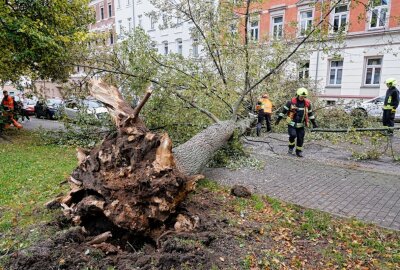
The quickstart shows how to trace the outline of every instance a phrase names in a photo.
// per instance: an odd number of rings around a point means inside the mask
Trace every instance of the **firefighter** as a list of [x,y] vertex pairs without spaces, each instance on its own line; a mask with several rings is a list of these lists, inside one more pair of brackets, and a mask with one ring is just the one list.
[[3,98],[1,102],[1,104],[4,108],[7,112],[8,111],[12,112],[14,109],[14,100],[9,94],[8,96],[8,91],[3,91]]
[[[309,126],[310,120],[314,128],[317,128],[317,125],[310,101],[306,98],[308,95],[308,90],[304,88],[299,88],[296,93],[296,97],[294,97],[289,101],[288,101],[279,114],[275,124],[278,125],[281,119],[286,115],[287,125],[288,123],[289,144],[289,148],[288,153],[292,155],[296,146],[296,156],[303,157],[302,153],[305,133],[305,126]],[[297,143],[295,141],[297,137]]]
[[[386,80],[386,84],[388,88],[386,92],[386,94],[383,109],[383,119],[382,117],[383,126],[390,127],[394,127],[394,122],[396,110],[399,105],[399,91],[396,87],[397,81],[393,78],[389,78]],[[393,130],[388,130],[389,135],[393,135]]]
[[[1,106],[3,107],[5,112],[3,114],[5,118],[6,118],[8,122],[13,124],[13,125],[19,129],[23,128],[21,127],[23,126],[14,119],[14,114],[15,102],[12,96],[8,95],[8,91],[3,91],[3,96],[4,96],[1,102]],[[7,123],[5,127],[7,128],[10,126]]]
[[272,103],[269,99],[269,97],[267,93],[263,93],[261,100],[260,98],[257,104],[256,109],[258,112],[258,121],[256,130],[257,132],[257,136],[260,136],[261,132],[262,124],[265,118],[267,128],[267,132],[269,132],[272,130],[271,125],[271,117],[273,104]]

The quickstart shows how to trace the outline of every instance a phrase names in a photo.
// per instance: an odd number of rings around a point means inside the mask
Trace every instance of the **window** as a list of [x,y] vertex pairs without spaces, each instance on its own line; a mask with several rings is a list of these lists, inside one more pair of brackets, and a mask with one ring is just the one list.
[[128,18],[128,32],[131,32],[132,28],[132,19],[130,18]]
[[309,77],[309,68],[310,64],[309,61],[307,61],[305,62],[299,63],[298,68],[298,76],[299,80],[304,79],[310,78]]
[[367,58],[366,60],[365,81],[365,85],[379,85],[380,83],[381,72],[382,66],[382,58]]
[[311,30],[312,26],[313,16],[313,12],[311,11],[304,11],[300,12],[300,36],[304,36],[305,35]]
[[138,26],[141,27],[142,27],[142,15],[138,15]]
[[182,39],[178,39],[176,40],[177,44],[177,53],[181,55],[182,55],[183,48],[182,43]]
[[168,53],[168,49],[169,51],[168,46],[168,41],[164,41],[163,43],[164,49],[164,55],[167,55]]
[[180,14],[178,14],[176,20],[177,18],[177,23],[176,23],[178,26],[182,24],[182,18]]
[[168,18],[166,14],[164,12],[162,15],[162,22],[164,27],[167,27],[168,22]]
[[250,36],[251,40],[257,41],[259,36],[259,21],[257,20],[252,20],[250,23]]
[[151,44],[152,49],[157,52],[158,52],[157,43],[158,42],[152,41]]
[[114,36],[112,32],[110,32],[110,45],[114,44]]
[[332,28],[333,32],[337,33],[338,32],[342,32],[346,31],[347,22],[348,16],[348,6],[347,4],[345,5],[341,5],[336,7],[334,11],[333,17]]
[[390,0],[373,0],[372,3],[370,18],[370,29],[375,29],[385,27],[385,26],[387,22],[388,14],[388,1]]
[[108,11],[109,15],[108,13],[109,17],[112,17],[112,4],[110,3],[108,3]]
[[332,100],[327,100],[326,103],[326,105],[331,106],[335,106],[336,105],[336,101]]
[[104,20],[104,7],[101,7],[100,10],[100,14],[101,20]]
[[283,35],[283,16],[272,17],[272,30],[273,38],[280,39]]
[[333,60],[331,61],[330,62],[330,70],[329,81],[329,85],[341,85],[342,81],[343,64],[343,60]]
[[192,46],[192,50],[193,56],[197,58],[199,56],[198,45],[198,40],[197,38],[193,40]]
[[120,10],[121,6],[121,0],[118,0],[118,7]]
[[150,29],[153,30],[155,29],[155,17],[154,16],[150,16]]
[[131,5],[130,4],[130,0],[127,0],[127,6]]

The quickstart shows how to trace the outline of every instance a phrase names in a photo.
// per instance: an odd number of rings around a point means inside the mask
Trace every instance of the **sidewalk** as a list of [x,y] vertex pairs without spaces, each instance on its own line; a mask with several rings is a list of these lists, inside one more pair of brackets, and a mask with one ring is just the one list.
[[[356,218],[367,222],[371,222],[383,227],[400,230],[400,164],[385,160],[370,162],[354,162],[347,159],[349,152],[339,146],[329,147],[325,146],[319,142],[308,143],[305,148],[306,157],[302,159],[286,155],[287,147],[286,136],[278,134],[273,134],[268,137],[250,139],[266,141],[264,143],[258,142],[246,142],[246,147],[258,151],[253,151],[258,159],[262,160],[266,163],[262,170],[250,169],[244,169],[233,171],[222,168],[205,170],[205,176],[222,184],[229,185],[240,184],[250,187],[253,191],[306,207],[317,209],[337,215]],[[398,137],[394,138],[395,143],[400,144]]]

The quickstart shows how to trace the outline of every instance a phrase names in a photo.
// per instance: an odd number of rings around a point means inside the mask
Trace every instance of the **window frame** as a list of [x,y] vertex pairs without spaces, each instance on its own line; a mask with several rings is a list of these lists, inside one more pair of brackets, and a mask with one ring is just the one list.
[[[362,85],[366,87],[379,87],[381,82],[383,65],[383,56],[370,56],[365,58],[365,63],[363,73],[363,81]],[[368,62],[369,60],[373,60],[371,59],[380,59],[380,64],[378,65],[369,65]],[[376,68],[380,68],[379,78],[379,82],[375,84],[374,81],[375,76],[376,72]],[[368,68],[372,68],[371,81],[368,85],[367,80]]]
[[[327,86],[336,87],[341,87],[342,85],[343,79],[343,75],[344,59],[336,59],[338,58],[329,60],[328,64],[329,66],[328,71],[327,82]],[[331,81],[332,70],[334,70],[335,75],[333,84]],[[341,65],[342,66],[332,66],[332,62],[333,64],[335,62],[342,62]],[[338,76],[339,70],[341,70],[340,79],[340,83],[338,83]]]
[[[304,80],[309,79],[310,75],[310,61],[308,60],[304,61],[302,61],[298,63],[298,70],[297,75],[299,80]],[[305,66],[308,65],[307,67]],[[301,77],[300,75],[301,73]]]
[[[259,40],[260,28],[260,20],[259,16],[252,18],[249,20],[248,27],[248,33],[250,40],[257,42]],[[252,26],[252,23],[255,23],[256,21],[257,25],[256,27]]]
[[[307,31],[313,30],[312,29],[314,18],[314,10],[308,8],[306,9],[299,10],[298,17],[298,21],[299,25],[298,34],[299,37],[303,37],[307,35]],[[309,13],[307,12],[311,12],[311,17],[308,17],[304,19],[302,19],[302,13]],[[302,30],[302,22],[305,21],[307,22],[307,26],[304,32],[304,34]]]
[[100,20],[104,20],[105,19],[104,12],[104,6],[100,6]]
[[109,17],[112,17],[113,16],[112,9],[112,5],[110,1],[108,4],[108,13]]
[[[331,18],[331,28],[330,30],[331,34],[342,33],[346,33],[348,30],[349,23],[350,9],[350,5],[348,1],[344,1],[344,3],[337,6],[333,11]],[[335,31],[334,25],[335,21],[335,19],[338,14],[339,16],[339,23],[338,30]],[[342,6],[346,6],[347,8],[346,12],[340,12],[336,13],[336,8],[337,8]],[[345,25],[343,28],[342,23],[342,16],[345,15],[346,15],[346,20]]]
[[198,39],[196,38],[194,38],[192,44],[192,53],[193,57],[198,58],[199,56],[199,48]]
[[[284,15],[282,14],[278,14],[276,15],[271,15],[271,30],[272,38],[275,39],[282,39],[284,36]],[[279,24],[281,27],[280,32],[281,30],[281,35],[279,36],[275,34],[275,26],[278,26],[279,28]],[[275,23],[275,19],[277,18],[282,18],[282,22],[277,24]]]
[[164,41],[162,42],[164,51],[164,55],[168,55],[169,53],[169,45],[168,41]]
[[181,38],[177,38],[179,39],[176,39],[176,42],[177,54],[182,55],[183,55],[183,42]]
[[[387,3],[386,5],[382,5],[374,6],[373,0],[370,4],[370,9],[368,13],[369,18],[368,21],[368,29],[371,30],[376,30],[383,29],[387,27],[390,19],[390,0],[380,0],[381,2],[383,1],[387,1]],[[378,10],[377,14],[377,25],[373,27],[371,26],[372,22],[372,17],[374,14],[375,10]],[[380,16],[382,15],[382,9],[386,9],[385,16],[385,21],[383,25],[380,25],[381,20]]]

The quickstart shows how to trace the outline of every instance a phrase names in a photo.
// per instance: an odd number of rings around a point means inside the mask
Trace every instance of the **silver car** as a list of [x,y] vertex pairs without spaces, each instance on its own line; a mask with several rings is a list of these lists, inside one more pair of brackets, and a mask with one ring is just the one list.
[[[379,96],[361,103],[358,103],[354,105],[347,109],[354,115],[369,116],[380,118],[382,118],[383,112],[383,106],[385,98],[385,96]],[[395,118],[396,121],[400,121],[400,106],[396,109]]]
[[80,113],[85,113],[85,112],[90,115],[93,115],[95,118],[100,119],[104,117],[108,112],[107,108],[101,103],[95,100],[69,100],[65,102],[64,107],[64,113],[67,117],[68,118],[72,120],[76,120],[78,117]]

